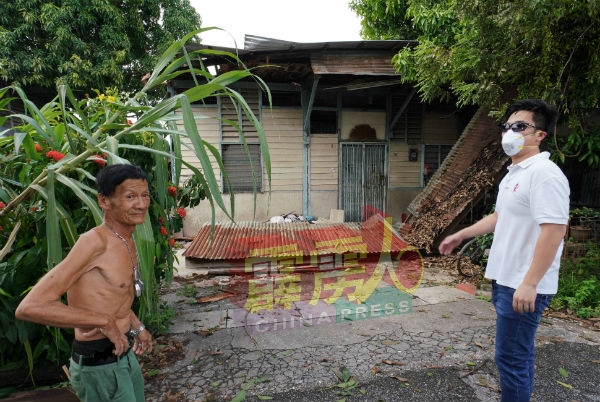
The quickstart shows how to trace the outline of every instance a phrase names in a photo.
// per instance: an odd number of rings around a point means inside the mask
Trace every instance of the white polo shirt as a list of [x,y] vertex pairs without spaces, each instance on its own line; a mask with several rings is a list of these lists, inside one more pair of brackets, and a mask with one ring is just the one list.
[[[534,254],[535,246],[541,231],[540,223],[567,224],[569,217],[569,185],[567,179],[559,167],[549,160],[549,152],[541,152],[515,165],[509,166],[507,175],[501,181],[496,203],[496,210],[498,217],[494,232],[494,237],[486,269],[485,278],[496,280],[498,284],[516,289],[522,282],[531,264]],[[551,265],[537,286],[537,294],[556,294],[558,286],[558,274],[563,245],[562,241]]]

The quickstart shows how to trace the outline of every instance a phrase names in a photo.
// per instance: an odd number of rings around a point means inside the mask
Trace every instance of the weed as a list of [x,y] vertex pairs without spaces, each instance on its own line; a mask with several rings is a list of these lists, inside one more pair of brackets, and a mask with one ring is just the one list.
[[477,299],[483,300],[489,302],[491,302],[492,298],[484,295],[476,295]]
[[341,371],[334,369],[332,370],[336,376],[341,382],[335,385],[340,390],[333,391],[337,394],[343,396],[350,396],[354,395],[355,388],[360,384],[357,381],[353,379],[350,370],[343,366]]
[[192,297],[192,298],[196,296],[197,290],[195,286],[191,285],[184,284],[184,287],[177,290],[176,293],[177,295],[182,296],[188,297]]
[[166,332],[168,329],[175,314],[173,307],[169,306],[165,301],[161,302],[159,307],[158,324],[158,332]]

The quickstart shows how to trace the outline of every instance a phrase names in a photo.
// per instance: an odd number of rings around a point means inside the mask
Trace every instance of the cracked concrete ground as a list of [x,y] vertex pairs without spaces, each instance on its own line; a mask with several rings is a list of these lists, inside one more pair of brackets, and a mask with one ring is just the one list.
[[[335,401],[345,397],[350,401],[392,401],[407,400],[424,401],[499,400],[499,383],[494,361],[495,312],[490,302],[442,283],[449,283],[455,278],[437,270],[428,270],[421,286],[412,296],[412,310],[407,313],[360,320],[339,322],[339,314],[326,314],[318,318],[330,325],[297,325],[290,329],[290,322],[284,317],[274,320],[267,329],[232,321],[233,312],[240,308],[227,299],[198,304],[196,298],[223,293],[225,278],[202,279],[192,299],[192,283],[183,285],[175,282],[163,299],[175,308],[177,313],[170,338],[183,342],[185,357],[162,370],[159,377],[146,383],[147,401],[160,401],[178,393],[176,400],[200,401],[209,400],[229,400],[245,389],[246,400],[260,400],[259,396],[269,396],[278,401]],[[547,318],[537,331],[537,378],[534,401],[600,401],[600,386],[596,383],[600,375],[600,332],[559,319]],[[334,373],[341,372],[345,367],[359,384],[346,396],[340,395],[339,380]],[[568,373],[567,379],[557,371],[560,366]]]

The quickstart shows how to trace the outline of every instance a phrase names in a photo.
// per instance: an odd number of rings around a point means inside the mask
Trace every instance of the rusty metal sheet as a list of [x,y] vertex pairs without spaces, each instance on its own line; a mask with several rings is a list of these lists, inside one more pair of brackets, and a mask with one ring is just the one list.
[[[257,222],[219,223],[214,225],[214,237],[211,242],[211,224],[204,225],[183,255],[192,258],[215,260],[236,260],[251,257],[304,256],[351,252],[370,254],[386,251],[399,252],[409,245],[393,233],[389,224],[381,215],[374,215],[364,222],[314,224],[306,223],[283,223],[277,224]],[[391,245],[385,247],[384,237],[391,236]]]

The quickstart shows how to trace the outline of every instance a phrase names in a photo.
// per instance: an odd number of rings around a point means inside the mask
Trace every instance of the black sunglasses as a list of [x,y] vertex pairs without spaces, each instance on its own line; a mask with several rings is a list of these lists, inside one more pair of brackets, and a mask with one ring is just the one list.
[[514,123],[506,123],[500,124],[500,128],[502,133],[504,133],[507,131],[512,129],[512,131],[517,132],[521,132],[527,129],[527,127],[532,127],[536,129],[540,128],[530,123],[524,122],[516,122]]

